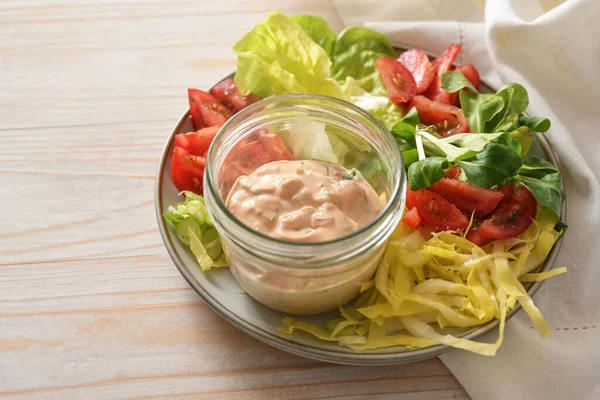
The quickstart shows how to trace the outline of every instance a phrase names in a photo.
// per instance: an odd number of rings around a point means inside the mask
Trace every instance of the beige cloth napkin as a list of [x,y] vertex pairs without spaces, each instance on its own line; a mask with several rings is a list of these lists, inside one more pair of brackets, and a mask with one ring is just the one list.
[[[508,322],[503,346],[495,357],[485,357],[455,350],[441,357],[473,399],[600,399],[600,306],[598,301],[600,282],[600,0],[470,0],[352,1],[336,0],[335,4],[345,25],[365,25],[386,34],[393,43],[403,44],[439,53],[452,43],[459,43],[464,47],[458,63],[475,63],[485,80],[497,87],[508,82],[519,82],[527,88],[530,96],[530,113],[551,118],[553,128],[545,135],[561,161],[567,194],[569,228],[556,266],[566,266],[570,272],[546,282],[533,298],[555,331],[547,338],[542,340],[533,328],[526,314],[521,311]],[[497,336],[495,331],[483,338],[491,342]]]

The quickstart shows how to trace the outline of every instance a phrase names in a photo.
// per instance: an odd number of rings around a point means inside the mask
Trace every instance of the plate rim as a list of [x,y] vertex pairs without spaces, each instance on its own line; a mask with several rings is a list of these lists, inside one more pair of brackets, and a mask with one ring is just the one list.
[[[201,286],[183,262],[174,246],[168,233],[168,228],[162,216],[162,188],[166,161],[173,143],[174,136],[178,133],[181,127],[189,118],[189,107],[180,118],[170,133],[162,150],[157,169],[154,188],[155,206],[155,212],[161,237],[169,255],[177,268],[187,282],[194,290],[209,306],[212,310],[231,324],[245,333],[267,344],[284,351],[311,359],[338,364],[355,365],[392,365],[419,361],[436,357],[456,349],[443,345],[437,345],[425,348],[395,353],[378,354],[357,352],[353,353],[339,352],[321,349],[301,344],[281,337],[249,322],[227,308]],[[564,191],[564,180],[560,160],[554,152],[548,140],[540,132],[535,132],[537,138],[549,159],[561,173],[561,186]],[[473,340],[498,327],[499,319],[494,319],[464,335],[460,338]],[[550,269],[554,266],[562,245],[564,234],[554,245],[542,266],[538,267],[538,271],[545,271]],[[544,281],[540,281],[532,284],[527,291],[530,296],[534,295],[540,288]],[[566,224],[567,220],[567,199],[561,205],[561,218]],[[507,321],[520,310],[521,306],[517,303],[507,316]],[[412,48],[404,45],[394,45],[395,50],[404,50]],[[496,91],[493,86],[482,80],[481,84],[491,90]],[[214,84],[213,87],[224,80],[234,76],[235,71]],[[426,52],[431,57],[435,57],[430,53]]]

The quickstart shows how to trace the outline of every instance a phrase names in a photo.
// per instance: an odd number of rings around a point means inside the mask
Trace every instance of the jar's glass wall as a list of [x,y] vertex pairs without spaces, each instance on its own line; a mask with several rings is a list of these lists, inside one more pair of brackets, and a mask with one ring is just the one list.
[[[264,100],[241,111],[225,124],[210,147],[205,178],[205,197],[208,210],[220,235],[232,272],[244,290],[258,301],[272,308],[289,313],[308,314],[322,312],[339,306],[351,300],[359,291],[361,285],[372,277],[382,256],[387,239],[397,225],[403,208],[405,183],[403,163],[394,139],[384,126],[367,113],[346,102],[322,96],[302,95],[291,95]],[[376,191],[385,205],[379,214],[372,222],[347,236],[327,242],[299,243],[277,240],[250,229],[234,217],[224,206],[230,191],[239,175],[247,175],[265,163],[286,159],[312,159],[357,169]]]
[[341,165],[349,169],[355,168],[361,172],[363,176],[379,194],[385,194],[385,198],[389,198],[393,187],[394,172],[389,162],[392,157],[391,148],[379,137],[379,127],[352,110],[348,110],[333,99],[311,97],[302,99],[285,96],[280,100],[255,108],[241,119],[234,118],[225,128],[224,140],[216,142],[214,152],[214,183],[222,200],[226,199],[233,184],[239,176],[249,174],[257,168],[269,162],[287,159],[312,159]]

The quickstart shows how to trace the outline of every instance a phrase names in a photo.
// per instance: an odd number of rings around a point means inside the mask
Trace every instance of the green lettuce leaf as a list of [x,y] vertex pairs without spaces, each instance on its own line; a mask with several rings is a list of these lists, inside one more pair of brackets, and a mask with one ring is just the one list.
[[290,18],[301,26],[307,36],[324,49],[331,60],[332,57],[333,47],[336,40],[336,36],[326,21],[322,17],[311,15],[292,15]]
[[352,77],[357,81],[360,86],[368,92],[380,94],[385,94],[385,91],[382,92],[383,86],[376,67],[376,60],[381,57],[385,57],[396,58],[397,56],[393,47],[387,38],[380,33],[364,27],[349,27],[340,33],[337,38],[333,47],[332,58],[333,62],[332,73],[333,77],[339,81],[343,81],[348,77]]
[[397,142],[403,158],[404,164],[407,167],[418,160],[418,152],[416,148],[415,136],[416,128],[420,121],[416,108],[412,108],[392,127],[391,132]]
[[288,141],[289,147],[295,159],[313,159],[343,165],[345,156],[348,151],[348,147],[343,140],[333,134],[327,134],[325,124],[315,121],[305,119],[295,121],[290,127],[288,131]]
[[442,74],[441,81],[444,88],[448,93],[453,93],[465,88],[471,89],[473,92],[477,92],[477,91],[471,82],[466,78],[462,72],[458,71],[447,71]]
[[521,145],[521,156],[524,157],[528,154],[533,142],[532,133],[530,129],[526,126],[522,126],[511,132],[511,136]]
[[459,95],[461,105],[465,116],[470,126],[471,132],[493,132],[493,130],[486,130],[486,124],[502,111],[504,107],[504,100],[500,97],[493,94],[481,94],[468,90],[462,90]]
[[[370,109],[365,109],[372,115],[383,123],[387,127],[385,128],[391,129],[396,123],[402,119],[403,114],[395,104],[389,101],[387,97],[376,96],[387,100],[387,104],[384,108]],[[362,103],[364,98],[368,96],[368,94],[361,96],[357,96],[349,98],[348,101],[349,101],[360,107],[360,103]],[[375,97],[374,95],[369,97]]]
[[502,182],[507,178],[514,176],[523,164],[520,154],[521,146],[508,134],[505,133],[500,136],[489,143],[482,152],[478,153],[475,160],[471,161],[459,161],[458,163],[466,176],[468,182],[480,187],[489,188]]
[[551,123],[547,118],[533,117],[529,117],[521,115],[519,122],[522,125],[527,127],[532,130],[536,132],[544,133],[550,129]]
[[543,208],[550,210],[558,216],[560,216],[561,205],[565,197],[565,194],[560,187],[561,183],[561,177],[560,173],[553,173],[547,175],[540,179],[527,176],[519,175],[514,176],[510,181],[515,181],[520,183],[527,187],[531,191],[533,195]]
[[411,146],[412,148],[416,148],[415,137],[416,127],[420,122],[418,113],[416,108],[412,108],[399,122],[395,124],[391,130],[392,135],[393,135],[401,148],[408,146]]
[[[296,21],[278,12],[272,12],[234,46],[238,59],[235,81],[243,94],[253,93],[263,98],[276,95],[305,93],[320,94],[340,98],[353,103],[369,112],[390,128],[402,117],[402,113],[388,98],[383,88],[367,93],[352,76],[366,77],[371,71],[375,71],[374,66],[356,65],[341,67],[336,74],[336,80],[332,76],[332,64],[327,51],[331,37],[324,42],[320,40],[316,43],[311,37],[318,36],[318,32],[327,31],[325,21],[307,16],[297,16]],[[331,55],[333,58],[355,60],[351,55],[363,48],[374,53],[390,55],[393,49],[385,37],[373,31],[358,28],[346,30],[338,37],[333,46]]]
[[449,162],[453,162],[470,159],[476,156],[479,152],[483,151],[486,145],[503,134],[501,133],[495,133],[487,134],[479,133],[454,135],[446,138],[440,138],[428,131],[419,129],[416,134],[421,136],[423,140],[423,145],[428,152],[435,155],[445,156]]
[[328,95],[341,98],[342,88],[340,84],[330,77],[331,62],[326,51],[309,37],[300,25],[288,17],[279,12],[270,12],[267,18],[259,23],[256,27],[245,35],[234,47],[238,56],[237,71],[234,80],[243,94],[253,93],[263,98],[271,96],[292,93],[308,93]]
[[411,164],[408,170],[408,178],[410,186],[410,190],[414,191],[423,188],[428,188],[434,183],[443,178],[445,174],[445,169],[448,168],[449,163],[444,157],[429,157]]
[[[486,133],[499,132],[515,132],[525,140],[529,140],[529,145],[523,147],[525,155],[529,149],[531,139],[529,131],[522,129],[528,129],[539,132],[546,132],[550,127],[550,122],[547,118],[533,117],[527,117],[522,114],[526,109],[529,103],[528,94],[524,87],[514,82],[503,87],[495,94],[479,94],[472,88],[461,90],[459,95],[461,106],[472,132],[482,132]],[[454,71],[443,73],[442,81],[447,91],[456,91],[468,86],[468,81],[461,73]]]
[[526,89],[522,86],[516,83],[510,83],[499,90],[495,95],[503,99],[504,105],[503,109],[491,120],[486,125],[486,131],[492,132],[503,131],[509,132],[519,127],[519,116],[527,109],[529,102],[528,95]]
[[518,175],[541,179],[547,175],[557,173],[559,172],[557,168],[551,163],[536,156],[531,155],[524,158],[524,165],[518,170]]
[[561,176],[557,168],[549,162],[533,155],[525,157],[523,165],[519,169],[516,175],[507,179],[506,183],[513,182],[517,182],[527,187],[543,208],[550,210],[560,217],[561,206],[566,194],[561,188]]

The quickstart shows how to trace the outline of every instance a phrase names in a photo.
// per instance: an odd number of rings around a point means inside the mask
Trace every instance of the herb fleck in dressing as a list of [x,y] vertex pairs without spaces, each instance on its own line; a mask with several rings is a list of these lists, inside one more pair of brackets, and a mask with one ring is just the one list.
[[340,165],[312,160],[273,161],[260,167],[250,174],[237,179],[226,201],[226,207],[242,222],[265,235],[282,240],[297,242],[321,242],[339,238],[357,230],[372,221],[381,210],[381,204],[377,194],[356,169],[348,170]]

